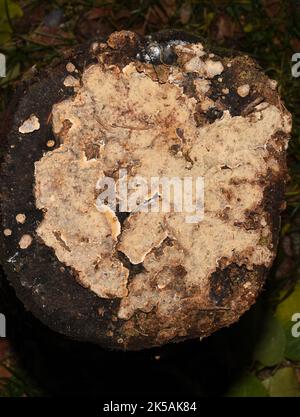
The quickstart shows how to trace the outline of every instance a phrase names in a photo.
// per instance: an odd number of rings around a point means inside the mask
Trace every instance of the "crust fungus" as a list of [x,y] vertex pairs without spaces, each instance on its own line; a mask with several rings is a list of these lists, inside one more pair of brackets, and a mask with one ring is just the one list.
[[[114,32],[105,42],[97,42],[72,57],[73,64],[64,62],[54,68],[51,77],[46,75],[27,86],[27,94],[19,93],[14,120],[7,130],[7,153],[2,169],[6,179],[2,181],[2,226],[6,237],[8,228],[14,231],[9,239],[1,239],[5,270],[19,297],[29,309],[51,328],[75,338],[119,349],[139,349],[195,337],[204,337],[236,321],[256,300],[275,255],[286,174],[285,154],[291,127],[291,118],[278,96],[275,83],[267,77],[248,56],[223,57],[213,54],[195,37],[177,32],[164,32],[143,38],[131,32]],[[192,179],[202,178],[204,185],[204,215],[201,221],[187,221],[187,212],[172,201],[167,211],[162,209],[161,184],[151,182],[153,178]],[[116,204],[99,203],[100,183],[105,178],[113,179]],[[125,198],[119,187],[124,178],[118,174],[126,171],[127,183],[135,184],[127,189],[126,198],[130,201],[139,192],[139,209],[125,204]],[[143,188],[137,177],[152,184],[151,190]],[[34,289],[37,285],[44,290],[42,302]],[[23,248],[13,262],[9,262],[19,248]],[[16,269],[18,262],[28,266],[23,270]],[[17,213],[26,213],[26,221]],[[146,210],[156,204],[156,210]]]

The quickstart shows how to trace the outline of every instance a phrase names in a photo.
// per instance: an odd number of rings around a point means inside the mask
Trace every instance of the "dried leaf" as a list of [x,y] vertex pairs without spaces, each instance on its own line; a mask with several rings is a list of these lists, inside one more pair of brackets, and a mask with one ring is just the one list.
[[167,24],[169,19],[165,12],[159,7],[155,5],[155,6],[149,8],[146,15],[146,20],[147,24],[153,25],[157,27]]
[[30,36],[30,40],[40,45],[47,46],[55,46],[60,45],[69,40],[73,37],[68,33],[58,27],[53,27],[41,26],[33,32]]
[[176,0],[161,0],[160,3],[166,13],[168,17],[172,17],[175,13],[177,8]]
[[187,2],[183,3],[180,9],[180,23],[184,25],[188,23],[191,17],[192,13],[192,6],[190,2]]
[[223,14],[217,19],[216,24],[217,29],[216,38],[219,42],[227,38],[232,38],[238,30],[238,26],[237,25],[229,15]]
[[111,8],[105,7],[101,7],[99,8],[93,8],[86,13],[85,18],[89,20],[94,20],[98,19],[102,17],[106,17],[110,16],[112,12]]
[[283,327],[281,323],[269,312],[264,319],[263,325],[260,338],[255,349],[254,359],[258,361],[265,366],[272,366],[276,365],[280,363],[284,360],[284,353],[286,345],[286,341],[285,332]]
[[300,386],[297,379],[295,372],[293,368],[288,367],[280,369],[272,376],[263,381],[263,384],[269,393],[271,397],[300,397]]

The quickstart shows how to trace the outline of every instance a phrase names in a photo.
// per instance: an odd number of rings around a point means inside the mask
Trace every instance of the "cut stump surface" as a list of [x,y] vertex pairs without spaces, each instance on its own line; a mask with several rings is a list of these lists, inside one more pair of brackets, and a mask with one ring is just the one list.
[[[105,42],[96,41],[73,52],[67,60],[19,88],[2,131],[6,148],[1,181],[2,234],[2,260],[8,277],[25,307],[51,328],[76,339],[97,343],[105,347],[133,350],[162,345],[168,342],[206,336],[236,321],[256,300],[275,257],[286,175],[286,152],[292,120],[279,98],[274,81],[267,78],[254,61],[247,56],[221,57],[211,52],[195,37],[178,32],[164,32],[143,38],[131,32],[114,32]],[[175,185],[201,178],[204,189],[204,217],[179,207],[180,201],[170,201],[169,210],[162,210],[162,178],[173,179]],[[115,189],[116,206],[99,201],[103,179],[112,179]],[[119,186],[125,179],[132,186],[127,189],[128,200],[132,202],[139,192],[139,209],[127,204]],[[151,190],[142,187],[143,180],[152,185]]]

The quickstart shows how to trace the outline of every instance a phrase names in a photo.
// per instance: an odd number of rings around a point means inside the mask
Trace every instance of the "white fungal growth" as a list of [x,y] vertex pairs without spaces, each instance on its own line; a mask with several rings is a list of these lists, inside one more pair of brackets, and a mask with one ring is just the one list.
[[51,139],[47,141],[46,146],[50,148],[55,146],[55,141]]
[[80,84],[79,80],[74,77],[70,75],[69,75],[65,78],[64,83],[64,85],[67,87],[78,87]]
[[25,120],[19,128],[19,132],[23,134],[28,134],[40,129],[40,123],[38,118],[36,115],[32,114],[29,118]]
[[19,242],[19,247],[24,250],[25,249],[27,249],[31,244],[33,240],[32,236],[28,235],[30,234],[26,234],[22,236]]
[[74,72],[76,68],[75,67],[73,63],[69,62],[68,64],[67,62],[66,69],[67,71],[71,73]]
[[16,215],[16,221],[21,224],[24,224],[26,220],[26,215],[22,213],[20,213]]
[[[211,276],[216,270],[216,259],[244,266],[251,271],[255,265],[270,267],[275,251],[269,246],[260,244],[262,229],[270,241],[273,235],[269,224],[248,228],[249,213],[261,206],[264,195],[264,187],[259,179],[271,171],[278,174],[281,162],[270,158],[266,144],[276,145],[275,133],[279,131],[289,134],[290,126],[283,109],[271,104],[248,117],[232,115],[221,100],[216,100],[210,92],[212,84],[228,95],[231,85],[215,83],[212,79],[222,73],[227,62],[208,57],[202,44],[172,44],[178,59],[176,65],[149,65],[151,59],[157,59],[168,45],[151,42],[141,54],[146,63],[133,61],[124,67],[109,63],[93,64],[84,70],[80,85],[73,96],[54,105],[52,122],[53,132],[59,139],[60,146],[48,151],[35,165],[35,190],[36,206],[46,214],[35,232],[45,244],[53,249],[58,260],[77,271],[77,279],[86,288],[103,298],[121,298],[118,317],[131,322],[131,317],[138,312],[151,313],[165,332],[164,341],[174,337],[174,318],[179,322],[177,312],[184,311],[187,300],[194,312],[208,307]],[[121,226],[114,206],[102,204],[107,200],[98,200],[100,191],[99,178],[109,177],[115,182],[124,166],[129,181],[140,176],[149,184],[153,178],[203,178],[205,183],[205,214],[202,223],[185,223],[187,212],[174,210],[153,212],[126,209],[126,219]],[[120,256],[120,251],[134,266],[143,263],[144,269],[135,275],[129,275],[132,271]],[[158,190],[151,190],[151,195],[140,199],[142,206],[158,201]],[[206,115],[211,109],[220,111],[222,117],[211,121]],[[204,122],[200,124],[194,115],[204,117]],[[117,199],[120,210],[122,197],[119,191]],[[134,191],[129,186],[128,201]],[[111,46],[118,42],[115,34]],[[258,210],[258,216],[266,216]]]
[[269,82],[269,84],[272,90],[276,90],[278,85],[278,82],[275,80],[270,79]]
[[102,213],[104,213],[107,221],[110,226],[111,230],[112,238],[117,241],[117,237],[120,235],[121,231],[121,226],[119,221],[114,211],[107,205],[101,203],[101,204],[96,201],[96,206],[98,210]]
[[147,53],[149,57],[150,61],[157,60],[160,58],[161,52],[161,48],[157,43],[153,43],[147,47]]
[[205,60],[205,68],[206,74],[208,78],[212,78],[222,73],[224,69],[224,68],[221,62],[219,61],[214,61],[210,59],[209,58],[206,62]]
[[239,96],[244,98],[245,97],[249,94],[250,90],[250,86],[248,84],[244,84],[244,85],[239,86],[237,90],[237,92]]
[[175,49],[180,61],[184,64],[184,68],[186,72],[191,73],[198,73],[201,77],[210,79],[222,73],[224,69],[223,65],[221,61],[216,61],[210,58],[204,59],[206,54],[201,43],[190,45],[178,45]]

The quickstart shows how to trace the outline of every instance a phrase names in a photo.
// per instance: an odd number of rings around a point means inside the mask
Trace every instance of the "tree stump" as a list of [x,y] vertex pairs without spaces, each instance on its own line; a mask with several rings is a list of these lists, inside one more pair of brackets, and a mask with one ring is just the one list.
[[[12,102],[2,133],[6,148],[1,181],[2,234],[1,243],[4,269],[19,298],[30,311],[49,327],[74,339],[92,342],[110,348],[136,350],[197,337],[204,337],[236,321],[256,301],[276,253],[286,174],[286,151],[291,125],[291,117],[280,100],[275,81],[268,79],[249,56],[218,56],[196,37],[179,32],[169,31],[143,37],[128,31],[114,32],[106,41],[95,41],[76,50],[63,62],[21,85]],[[159,182],[161,178],[171,179],[181,186],[200,178],[204,187],[204,213],[190,213],[172,200],[168,210],[163,210],[162,188]],[[104,178],[110,178],[115,187],[115,205],[100,198]],[[126,205],[118,187],[125,180],[132,185],[126,191],[129,200],[138,194],[136,206]],[[154,177],[158,182],[149,192],[141,186],[142,179],[151,182]],[[197,207],[196,197],[191,198]]]

